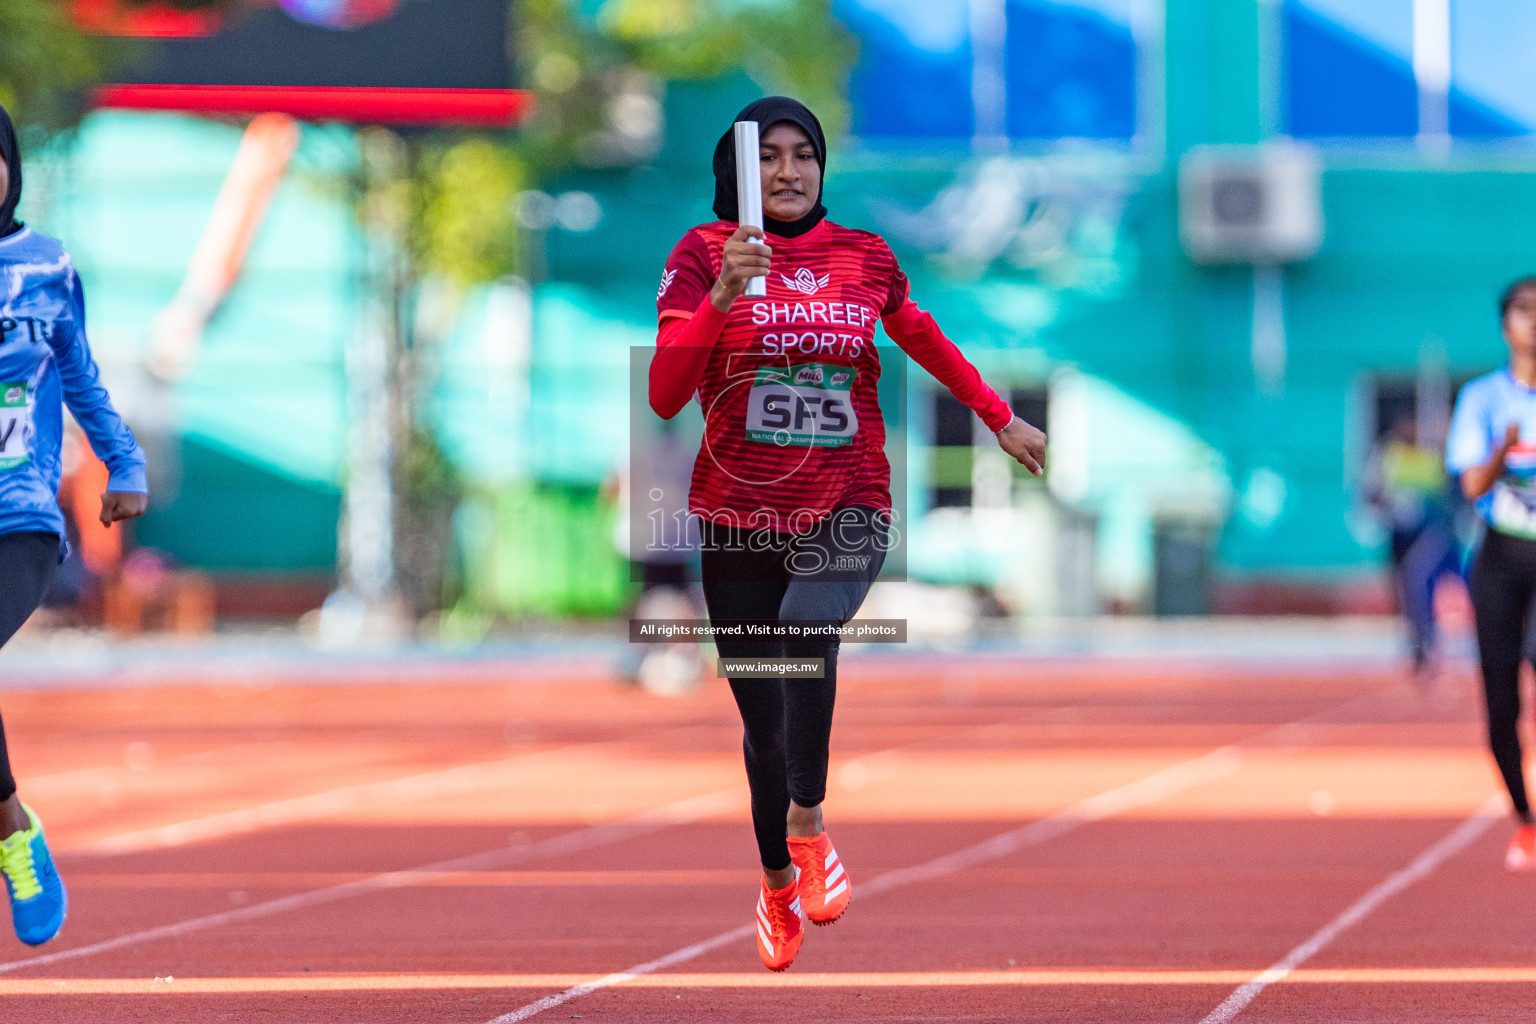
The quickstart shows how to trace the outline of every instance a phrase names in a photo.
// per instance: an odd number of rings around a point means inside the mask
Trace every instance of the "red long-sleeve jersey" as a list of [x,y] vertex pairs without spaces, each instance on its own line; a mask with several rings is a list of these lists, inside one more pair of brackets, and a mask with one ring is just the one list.
[[890,509],[890,468],[884,452],[885,430],[876,390],[881,368],[875,341],[876,323],[883,323],[891,338],[996,432],[1011,422],[1012,412],[932,320],[910,300],[908,280],[882,237],[824,221],[796,239],[767,235],[773,261],[765,298],[739,297],[725,314],[715,309],[708,295],[720,272],[723,247],[738,225],[720,220],[691,229],[669,255],[658,294],[659,336],[649,380],[650,403],[658,414],[670,418],[696,395],[707,422],[690,489],[690,510],[713,521],[802,534],[836,508],[857,504]]

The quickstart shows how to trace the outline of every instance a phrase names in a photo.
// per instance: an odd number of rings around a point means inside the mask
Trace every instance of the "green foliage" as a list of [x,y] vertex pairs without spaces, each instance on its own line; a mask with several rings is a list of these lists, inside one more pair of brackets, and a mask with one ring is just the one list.
[[100,44],[78,33],[70,17],[68,5],[56,0],[0,0],[0,99],[22,130],[30,133],[66,127],[80,116],[79,93],[96,82],[102,57]]
[[459,596],[455,572],[450,572],[452,540],[452,516],[462,496],[462,482],[452,463],[431,433],[418,424],[414,426],[396,456],[393,471],[393,488],[398,505],[394,518],[394,539],[399,589],[407,606],[417,618],[453,603]]
[[832,18],[825,0],[606,0],[597,21],[605,33],[631,47],[636,59],[650,72],[667,79],[709,79],[740,68],[767,90],[792,94],[816,110],[830,131],[839,132],[846,126],[846,73],[857,51],[853,37]]
[[511,138],[482,137],[422,148],[413,162],[412,253],[424,267],[463,287],[519,271],[516,195],[578,167],[632,166],[652,158],[660,144],[662,102],[666,81],[711,79],[742,68],[766,90],[795,94],[816,109],[834,136],[846,125],[845,84],[854,51],[851,36],[833,21],[826,0],[607,0],[592,18],[583,14],[580,0],[526,0],[516,6],[521,81],[535,93],[535,114]]
[[[829,0],[604,0],[593,17],[583,13],[584,0],[521,0],[515,7],[521,78],[535,95],[535,114],[515,135],[429,138],[410,148],[408,246],[419,267],[464,287],[519,271],[516,201],[519,192],[566,173],[573,167],[626,166],[646,162],[659,147],[665,82],[710,79],[741,68],[765,89],[795,94],[816,109],[834,136],[846,124],[845,79],[855,50],[850,36],[830,17]],[[24,128],[49,130],[70,126],[83,111],[80,97],[119,61],[132,59],[135,41],[88,37],[76,30],[63,0],[0,0],[0,98]],[[166,3],[179,9],[236,11],[254,0],[120,0],[127,7]]]
[[520,79],[533,92],[536,104],[533,115],[520,132],[518,143],[537,179],[544,179],[581,162],[577,154],[583,141],[603,133],[608,121],[608,101],[626,64],[623,47],[580,17],[571,0],[528,0],[519,7]]
[[521,77],[538,100],[534,116],[521,132],[519,142],[536,176],[555,175],[575,165],[600,166],[642,162],[651,154],[640,139],[648,100],[655,104],[656,125],[659,129],[659,103],[667,81],[712,79],[742,69],[766,91],[792,94],[816,109],[830,133],[837,136],[847,124],[846,78],[857,49],[853,37],[832,18],[828,0],[605,0],[594,18],[583,15],[579,0],[528,0],[518,6]]
[[[85,111],[84,96],[90,88],[98,84],[108,68],[133,55],[137,41],[85,35],[76,27],[68,0],[0,0],[0,101],[9,110],[21,130],[30,135],[46,134],[73,126]],[[161,2],[185,10],[216,9],[230,10],[249,4],[251,0],[120,0],[129,7]]]
[[526,175],[522,162],[511,148],[478,136],[426,151],[415,161],[412,252],[423,267],[462,287],[491,280],[517,270],[515,201]]

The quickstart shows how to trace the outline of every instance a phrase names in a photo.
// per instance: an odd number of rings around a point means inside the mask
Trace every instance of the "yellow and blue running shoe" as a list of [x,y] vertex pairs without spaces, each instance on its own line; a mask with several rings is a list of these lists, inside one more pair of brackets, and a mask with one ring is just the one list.
[[34,813],[23,805],[31,825],[27,830],[19,831],[0,841],[0,872],[4,877],[11,903],[13,922],[17,936],[25,943],[35,946],[52,939],[59,931],[66,915],[67,894],[45,842],[42,826]]

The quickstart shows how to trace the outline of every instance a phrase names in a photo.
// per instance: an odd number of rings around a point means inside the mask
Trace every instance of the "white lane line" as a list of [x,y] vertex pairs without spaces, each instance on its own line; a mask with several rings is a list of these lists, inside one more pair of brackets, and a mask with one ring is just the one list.
[[125,749],[123,760],[116,763],[60,771],[47,774],[23,776],[20,780],[21,788],[30,803],[40,798],[51,799],[98,791],[105,785],[144,778],[148,772],[202,759],[207,759],[210,754],[223,754],[263,746],[271,749],[274,745],[253,743],[210,749],[163,760],[156,758],[154,748],[147,744],[149,757],[142,766],[126,764],[130,751]]
[[[963,849],[908,868],[891,870],[857,887],[862,898],[918,882],[930,880],[1055,839],[1086,825],[1166,798],[1188,788],[1233,774],[1243,760],[1236,744],[1169,767],[1134,782],[1091,796],[1057,813]],[[642,964],[553,994],[493,1019],[489,1024],[514,1024],[589,994],[692,960],[717,948],[753,935],[753,926],[749,923]]]
[[[557,747],[490,762],[471,763],[400,778],[358,784],[211,815],[206,817],[124,833],[72,847],[59,848],[60,855],[70,859],[123,855],[189,845],[342,814],[371,807],[471,792],[497,784],[507,769],[524,768],[541,760],[613,748],[611,740]],[[900,753],[906,747],[872,753],[859,760]]]
[[1503,818],[1506,812],[1504,796],[1494,795],[1450,833],[1425,850],[1410,864],[1394,873],[1362,896],[1359,900],[1276,963],[1238,988],[1221,1004],[1202,1020],[1200,1024],[1226,1024],[1235,1018],[1267,987],[1282,980],[1328,945],[1342,933],[1365,918],[1390,898],[1430,874],[1477,839],[1495,822]]
[[[68,859],[124,855],[231,837],[382,805],[471,792],[499,783],[498,774],[513,768],[525,768],[542,760],[613,749],[623,744],[618,740],[592,740],[534,751],[494,761],[470,763],[399,778],[362,783],[215,814],[206,817],[114,835],[80,845],[58,847],[58,854]],[[694,726],[682,725],[675,731],[686,732]]]
[[[203,749],[163,758],[153,744],[136,742],[126,744],[120,761],[91,767],[68,769],[41,775],[24,775],[19,780],[21,793],[30,802],[97,793],[105,789],[118,789],[127,783],[154,777],[156,773],[187,765],[205,764],[258,754],[267,757],[280,757],[293,746],[287,739],[242,743]],[[376,729],[372,734],[352,734],[353,741],[379,734]]]
[[372,806],[418,800],[473,791],[494,783],[508,769],[527,766],[530,761],[568,754],[575,749],[592,749],[585,747],[562,747],[489,762],[466,764],[405,777],[358,784],[221,813],[177,823],[119,834],[60,851],[70,857],[115,856],[181,846],[332,816]]
[[915,866],[886,872],[860,887],[864,895],[931,880],[1050,841],[1090,823],[1101,821],[1134,809],[1156,803],[1192,787],[1235,774],[1243,757],[1236,746],[1228,746],[1191,760],[1179,763],[1136,781],[1089,797],[1064,810],[974,845]]
[[696,958],[717,948],[748,937],[754,933],[755,924],[747,924],[682,948],[664,956],[632,968],[584,983],[543,998],[493,1020],[488,1024],[510,1024],[526,1020],[548,1009],[554,1008],[600,990],[622,984],[632,980]]
[[46,692],[177,687],[203,688],[225,685],[360,687],[378,684],[433,682],[449,678],[455,683],[488,683],[567,682],[573,679],[607,679],[612,673],[612,661],[604,656],[512,651],[506,655],[456,659],[358,657],[356,653],[294,647],[291,652],[268,656],[259,649],[195,654],[182,658],[143,657],[125,662],[125,649],[101,650],[100,655],[65,666],[53,657],[20,657],[6,648],[5,673],[0,676],[0,692]]
[[747,796],[744,785],[693,797],[613,822],[601,824],[518,847],[488,851],[300,893],[233,910],[148,929],[87,945],[11,962],[0,962],[0,973],[77,959],[145,942],[181,936],[222,925],[256,919],[416,883],[419,875],[432,872],[491,870],[523,862],[560,857],[641,836],[657,831],[737,809]]

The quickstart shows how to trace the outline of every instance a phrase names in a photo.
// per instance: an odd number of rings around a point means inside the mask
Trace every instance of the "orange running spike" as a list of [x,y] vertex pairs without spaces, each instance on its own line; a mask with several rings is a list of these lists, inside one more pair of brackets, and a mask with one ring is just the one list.
[[799,872],[799,886],[806,916],[813,924],[828,925],[839,919],[846,909],[851,897],[851,880],[824,830],[809,838],[790,836],[788,841],[791,857]]
[[779,890],[770,889],[764,878],[760,884],[760,893],[755,916],[758,952],[765,967],[773,971],[784,971],[794,961],[804,936],[798,885],[794,882]]

